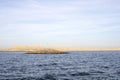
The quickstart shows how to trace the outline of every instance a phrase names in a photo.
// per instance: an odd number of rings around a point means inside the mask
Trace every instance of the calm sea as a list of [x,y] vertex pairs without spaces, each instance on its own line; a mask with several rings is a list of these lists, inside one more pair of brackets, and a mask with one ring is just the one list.
[[20,52],[0,52],[0,80],[120,80],[120,51],[86,51],[82,52],[69,52],[69,54],[31,54],[27,54]]

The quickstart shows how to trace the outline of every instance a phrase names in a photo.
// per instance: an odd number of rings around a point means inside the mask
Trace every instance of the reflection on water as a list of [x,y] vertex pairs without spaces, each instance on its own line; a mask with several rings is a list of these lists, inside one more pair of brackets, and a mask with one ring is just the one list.
[[85,51],[87,52],[69,52],[69,54],[31,54],[27,54],[15,52],[13,53],[9,52],[0,52],[0,80],[120,80],[120,51],[105,51],[107,52],[99,51],[100,52],[94,51],[89,51],[91,52]]

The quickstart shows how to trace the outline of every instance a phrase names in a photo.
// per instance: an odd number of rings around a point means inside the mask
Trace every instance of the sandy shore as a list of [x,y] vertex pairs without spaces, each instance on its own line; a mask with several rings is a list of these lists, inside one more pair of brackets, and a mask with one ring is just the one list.
[[47,47],[33,46],[15,46],[17,47],[13,47],[8,49],[4,49],[0,50],[0,51],[11,52],[28,52],[35,51],[33,52],[37,51],[50,52],[55,51],[53,52],[58,51],[64,52],[73,51],[120,51],[120,48],[57,48],[53,47],[51,48]]
[[54,48],[55,50],[66,51],[120,51],[120,48]]

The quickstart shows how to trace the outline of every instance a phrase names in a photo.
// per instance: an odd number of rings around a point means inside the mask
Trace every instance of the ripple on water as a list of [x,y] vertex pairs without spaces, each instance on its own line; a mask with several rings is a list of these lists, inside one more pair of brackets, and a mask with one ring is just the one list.
[[40,67],[49,66],[56,66],[58,64],[56,63],[51,63],[47,64],[39,64],[36,66]]
[[92,71],[88,71],[92,74],[104,74],[106,72],[97,70],[90,70]]
[[58,80],[55,74],[45,74],[41,77],[35,77],[37,78],[33,77],[21,78],[14,79],[17,80]]
[[90,51],[92,52],[75,52],[77,53],[71,52],[70,54],[64,55],[43,55],[32,55],[20,53],[1,53],[0,56],[0,80],[120,80],[120,52],[94,52]]
[[71,76],[89,76],[91,74],[87,72],[77,72],[75,73],[70,73]]

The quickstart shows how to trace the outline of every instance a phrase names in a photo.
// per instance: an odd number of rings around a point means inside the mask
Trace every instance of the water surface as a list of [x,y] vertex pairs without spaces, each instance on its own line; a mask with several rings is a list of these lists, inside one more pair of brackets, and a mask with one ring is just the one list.
[[82,51],[80,52],[69,52],[69,54],[25,54],[21,52],[0,52],[0,80],[120,80],[120,51]]

